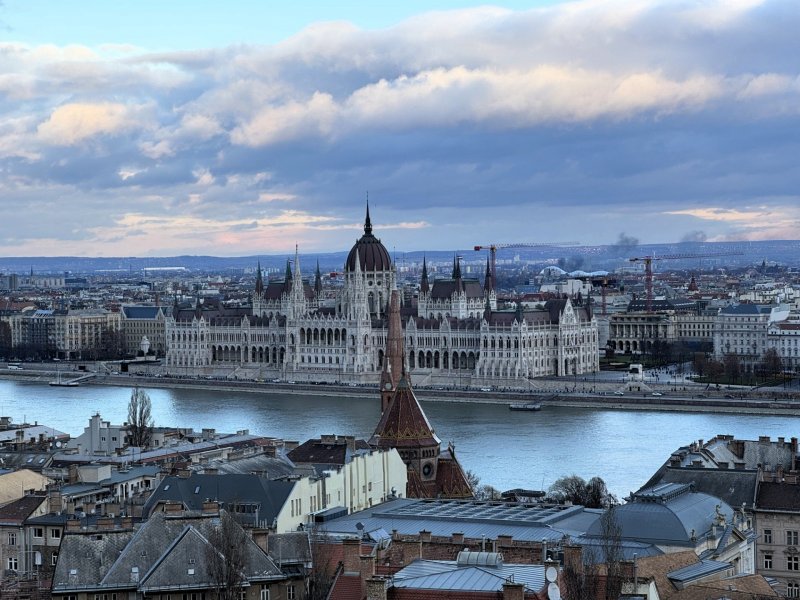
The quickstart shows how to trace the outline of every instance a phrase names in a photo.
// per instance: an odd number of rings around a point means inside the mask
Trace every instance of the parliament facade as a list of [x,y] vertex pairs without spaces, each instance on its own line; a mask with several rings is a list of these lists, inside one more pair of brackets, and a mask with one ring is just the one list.
[[[396,270],[384,245],[373,234],[368,208],[362,237],[353,246],[344,265],[344,284],[334,301],[323,300],[319,270],[314,281],[303,281],[298,254],[282,280],[264,282],[259,269],[250,307],[231,309],[198,303],[192,308],[175,307],[166,322],[166,369],[172,374],[221,375],[241,379],[377,383],[382,369],[388,325],[389,298],[397,287]],[[519,305],[513,310],[499,310],[489,269],[485,281],[462,277],[459,262],[455,261],[451,278],[430,281],[424,264],[417,297],[400,308],[407,363],[418,385],[530,387],[533,377],[579,375],[594,372],[599,368],[597,323],[588,307],[576,306],[568,299],[551,300],[535,310]]]

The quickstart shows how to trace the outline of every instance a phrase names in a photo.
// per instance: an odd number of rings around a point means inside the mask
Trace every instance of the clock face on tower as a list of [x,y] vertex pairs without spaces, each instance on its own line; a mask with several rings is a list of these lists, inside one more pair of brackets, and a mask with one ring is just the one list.
[[392,386],[390,382],[386,382],[385,386],[384,384],[384,389],[388,391],[392,389]]
[[423,476],[428,477],[430,477],[432,473],[433,468],[431,462],[430,464],[429,462],[424,464],[422,468],[422,472]]

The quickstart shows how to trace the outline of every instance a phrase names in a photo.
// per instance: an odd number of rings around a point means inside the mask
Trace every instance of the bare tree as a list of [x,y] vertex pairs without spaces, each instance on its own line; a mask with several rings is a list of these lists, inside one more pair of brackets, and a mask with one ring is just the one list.
[[764,369],[769,375],[776,375],[782,371],[782,361],[780,356],[775,348],[768,348],[765,352],[762,358]]
[[616,507],[612,505],[606,510],[601,518],[601,528],[603,557],[606,567],[605,590],[605,598],[616,600],[620,597],[625,578],[622,566],[623,557],[621,539],[622,529],[616,517]]
[[247,535],[239,524],[225,511],[220,511],[220,517],[219,524],[209,533],[209,544],[206,557],[209,577],[213,586],[214,600],[239,600],[242,587],[246,580],[245,570],[247,565]]
[[466,477],[473,495],[476,500],[490,500],[499,498],[501,494],[499,490],[488,484],[481,484],[479,476],[469,469],[466,473]]
[[129,445],[141,448],[145,448],[149,447],[152,437],[153,420],[151,413],[152,404],[149,396],[145,391],[135,387],[132,391],[128,406],[128,441]]
[[341,563],[337,561],[334,551],[335,542],[324,529],[315,527],[311,533],[312,571],[309,578],[309,593],[308,600],[325,600],[329,593],[338,569],[342,568]]
[[737,381],[741,375],[741,363],[738,355],[733,353],[724,354],[723,362],[726,378],[731,382]]
[[559,478],[551,485],[548,491],[548,497],[552,500],[558,502],[570,502],[577,505],[582,505],[588,508],[599,508],[611,506],[617,502],[616,497],[609,492],[603,479],[599,477],[593,477],[588,482],[581,477],[573,474]]

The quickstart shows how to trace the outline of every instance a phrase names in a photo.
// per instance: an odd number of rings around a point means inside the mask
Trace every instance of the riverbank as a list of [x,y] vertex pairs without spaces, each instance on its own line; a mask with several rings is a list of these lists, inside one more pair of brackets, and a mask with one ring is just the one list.
[[[664,387],[664,392],[648,393],[629,391],[619,394],[610,391],[598,392],[575,392],[567,389],[571,382],[564,381],[560,390],[558,380],[548,380],[548,393],[505,391],[485,391],[436,389],[416,387],[415,392],[420,401],[480,404],[508,404],[518,402],[538,402],[545,409],[549,406],[671,412],[714,412],[736,414],[769,414],[791,416],[800,414],[800,395],[793,393],[782,394],[758,392],[747,394],[740,393],[742,397],[716,397],[701,388],[677,391]],[[262,382],[107,374],[95,374],[93,378],[82,381],[80,385],[125,387],[142,387],[168,389],[192,389],[218,391],[243,392],[268,396],[272,394],[290,394],[329,397],[333,399],[356,396],[378,398],[377,388],[370,386],[276,382]],[[0,371],[0,378],[18,381],[46,384],[56,378],[57,372],[43,369],[32,369],[19,371]],[[71,376],[87,375],[82,372],[71,372]]]

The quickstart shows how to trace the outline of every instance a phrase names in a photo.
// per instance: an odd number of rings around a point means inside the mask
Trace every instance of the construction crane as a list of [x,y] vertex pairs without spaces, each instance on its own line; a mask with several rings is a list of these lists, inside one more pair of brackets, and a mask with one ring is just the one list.
[[702,258],[709,258],[725,256],[734,256],[743,255],[743,252],[737,252],[732,251],[728,252],[707,253],[687,254],[670,254],[659,256],[648,255],[650,256],[635,257],[628,259],[631,262],[644,262],[645,270],[646,308],[647,312],[651,312],[653,303],[653,278],[652,261],[685,259]]
[[492,281],[492,288],[496,283],[496,254],[498,249],[515,248],[525,248],[569,246],[577,246],[581,242],[543,242],[541,243],[511,243],[495,244],[475,245],[473,250],[478,251],[488,249],[490,253],[490,270]]

